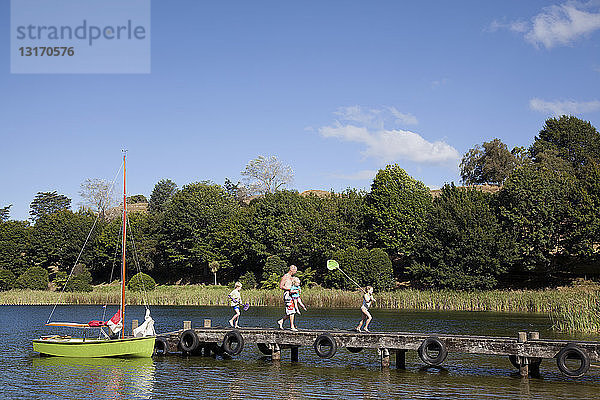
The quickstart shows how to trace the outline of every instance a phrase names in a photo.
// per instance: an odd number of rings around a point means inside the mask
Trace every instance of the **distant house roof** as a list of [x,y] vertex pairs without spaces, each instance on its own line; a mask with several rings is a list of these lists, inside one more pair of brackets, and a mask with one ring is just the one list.
[[[127,203],[127,212],[132,213],[137,212],[148,213],[148,202],[140,202],[138,203]],[[112,220],[120,216],[122,212],[122,204],[112,208],[106,211],[105,215],[108,220]]]

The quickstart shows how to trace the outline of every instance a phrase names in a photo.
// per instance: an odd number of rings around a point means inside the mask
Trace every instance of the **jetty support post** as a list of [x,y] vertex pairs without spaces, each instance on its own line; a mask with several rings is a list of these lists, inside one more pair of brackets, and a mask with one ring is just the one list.
[[204,319],[204,327],[206,328],[210,328],[211,326],[211,319]]
[[139,325],[139,321],[137,319],[133,319],[132,322],[132,336],[134,331]]
[[271,348],[272,352],[271,357],[272,361],[280,361],[281,359],[281,350],[278,344],[276,343],[274,343],[269,345]]
[[191,329],[191,321],[183,321],[183,329],[184,331],[187,330]]
[[381,367],[384,368],[389,368],[390,364],[390,354],[389,349],[385,348],[380,348],[379,351],[381,362]]
[[299,347],[297,346],[292,346],[290,350],[291,350],[291,362],[298,362],[299,360],[298,351]]
[[406,354],[407,350],[403,349],[399,349],[395,350],[395,359],[396,357],[395,363],[396,369],[406,369]]
[[[527,357],[519,356],[517,356],[517,359],[520,366],[519,368],[520,376],[523,377],[528,377],[529,373],[529,370],[528,361]],[[527,340],[527,332],[519,332],[518,335],[518,343],[525,343]]]
[[[538,362],[528,362],[529,368],[529,373],[533,376],[539,376],[541,360]],[[529,332],[528,335],[528,340],[538,340],[539,338],[539,332]]]

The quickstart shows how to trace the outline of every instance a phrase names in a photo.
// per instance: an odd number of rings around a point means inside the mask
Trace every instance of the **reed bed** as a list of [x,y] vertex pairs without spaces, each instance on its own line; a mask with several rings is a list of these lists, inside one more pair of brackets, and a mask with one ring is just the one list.
[[580,293],[576,299],[570,299],[562,304],[558,308],[551,316],[553,323],[553,329],[558,331],[572,333],[600,333],[600,295],[597,291],[592,293]]
[[[391,309],[458,311],[528,312],[537,313],[558,313],[579,308],[593,310],[598,302],[598,291],[584,292],[576,290],[531,290],[464,292],[458,291],[434,291],[407,289],[392,292],[376,293],[376,307]],[[231,289],[225,286],[181,285],[158,286],[155,290],[145,293],[127,291],[128,304],[137,305],[146,303],[153,305],[195,306],[229,305],[228,293]],[[118,304],[120,300],[120,288],[115,285],[102,285],[94,287],[94,291],[87,293],[60,293],[47,291],[15,290],[0,292],[0,304],[7,305],[74,304]],[[359,307],[361,303],[361,292],[318,288],[307,288],[302,291],[303,302],[313,307],[338,308]],[[282,304],[281,290],[244,289],[241,296],[253,306],[277,306]]]

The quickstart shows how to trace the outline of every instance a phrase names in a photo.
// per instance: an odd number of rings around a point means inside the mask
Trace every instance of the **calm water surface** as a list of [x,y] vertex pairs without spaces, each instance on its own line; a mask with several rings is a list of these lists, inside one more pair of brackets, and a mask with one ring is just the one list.
[[[331,360],[317,358],[312,348],[299,348],[300,363],[289,363],[289,351],[283,350],[281,363],[273,363],[252,345],[246,345],[242,354],[230,360],[195,357],[186,358],[178,356],[152,359],[71,359],[39,356],[32,351],[31,340],[44,334],[59,333],[77,335],[76,331],[63,331],[43,326],[52,308],[47,306],[0,306],[0,342],[3,346],[0,367],[0,398],[17,399],[314,399],[582,399],[600,399],[600,368],[593,368],[582,378],[566,378],[558,370],[554,360],[543,360],[540,378],[521,379],[506,357],[449,354],[442,368],[425,369],[415,352],[407,352],[407,370],[381,370],[376,350],[367,350],[354,355],[341,348]],[[542,338],[569,338],[550,331],[550,320],[543,315],[458,312],[415,312],[375,310],[371,330],[428,332],[516,337],[518,331],[539,331]],[[182,320],[192,320],[193,326],[201,326],[204,318],[213,319],[213,325],[226,325],[230,310],[224,307],[152,307],[158,333],[182,328]],[[354,327],[360,317],[358,309],[311,309],[300,317],[299,328],[348,329]],[[102,318],[102,306],[58,306],[53,321],[85,321]],[[253,307],[242,315],[240,324],[248,326],[275,327],[281,309]],[[129,307],[127,317],[143,320],[144,310],[140,307]],[[107,319],[117,310],[109,307]]]

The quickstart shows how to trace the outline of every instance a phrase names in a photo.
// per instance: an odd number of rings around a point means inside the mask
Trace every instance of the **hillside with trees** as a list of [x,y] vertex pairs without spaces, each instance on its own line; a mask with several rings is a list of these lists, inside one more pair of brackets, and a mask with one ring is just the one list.
[[[334,257],[359,284],[376,286],[377,290],[393,290],[399,281],[416,288],[469,290],[552,286],[580,276],[597,277],[600,272],[600,134],[591,124],[571,116],[548,119],[529,148],[509,147],[498,139],[476,145],[464,154],[460,170],[465,185],[496,184],[498,191],[486,191],[446,184],[434,198],[427,186],[407,174],[399,165],[389,165],[378,172],[368,192],[349,189],[341,193],[311,192],[301,194],[283,187],[293,179],[293,171],[274,157],[258,157],[244,168],[245,184],[228,180],[222,185],[206,181],[187,183],[180,187],[168,178],[157,182],[149,198],[148,212],[132,212],[128,220],[135,241],[128,241],[128,262],[136,266],[131,273],[144,272],[160,283],[225,283],[239,279],[266,287],[291,263],[306,271],[306,281],[326,287],[347,288],[345,280],[326,270],[326,260]],[[55,192],[39,192],[31,202],[31,221],[10,221],[10,204],[0,209],[0,288],[43,286],[47,279],[59,287],[65,273],[71,270],[86,239],[88,243],[79,260],[78,270],[95,283],[108,282],[115,277],[115,256],[119,251],[120,219],[109,219],[105,199],[106,184],[90,179],[85,182],[86,207],[74,212],[70,208],[71,200]],[[144,196],[131,196],[131,203],[146,201]],[[88,232],[96,220],[95,232],[88,238]]]

